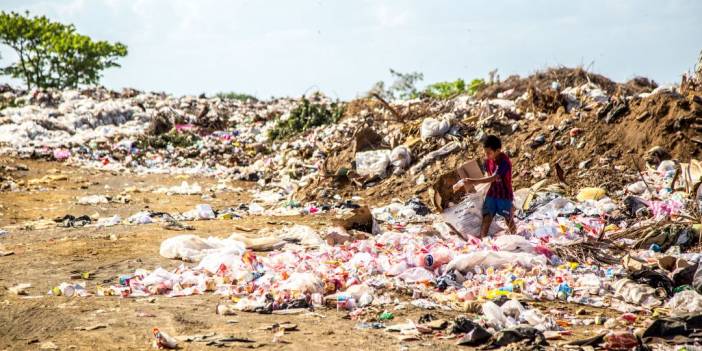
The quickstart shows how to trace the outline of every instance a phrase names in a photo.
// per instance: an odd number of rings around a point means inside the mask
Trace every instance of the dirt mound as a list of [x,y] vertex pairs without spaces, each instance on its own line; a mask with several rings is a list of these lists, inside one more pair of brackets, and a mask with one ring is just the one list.
[[573,68],[563,67],[558,67],[539,71],[527,77],[521,77],[517,75],[509,76],[505,81],[490,85],[476,94],[476,99],[488,99],[497,98],[499,93],[503,93],[503,98],[514,98],[527,92],[530,88],[540,92],[544,92],[549,90],[553,90],[553,83],[555,82],[561,87],[573,87],[582,85],[588,83],[592,83],[598,86],[610,94],[618,92],[628,95],[636,94],[644,92],[649,92],[657,87],[656,83],[646,78],[641,77],[637,77],[623,84],[617,83],[602,75],[590,72],[580,67]]
[[[561,94],[533,94],[538,100],[521,100],[514,110],[489,109],[485,113],[485,99],[469,107],[461,107],[458,100],[441,103],[429,99],[392,106],[400,116],[408,116],[402,122],[391,121],[394,115],[372,100],[354,101],[349,104],[356,111],[365,111],[365,121],[392,146],[400,144],[409,145],[412,153],[413,164],[430,152],[452,142],[460,143],[459,149],[430,163],[416,175],[409,172],[393,174],[384,179],[367,182],[352,181],[337,169],[354,170],[354,141],[346,148],[331,152],[325,174],[298,192],[297,198],[325,202],[336,194],[346,197],[359,194],[368,203],[380,204],[398,198],[417,197],[431,205],[436,190],[446,186],[439,179],[455,179],[453,171],[469,159],[482,159],[481,135],[496,134],[503,138],[503,148],[513,159],[515,188],[527,187],[547,177],[553,183],[557,183],[556,168],[560,168],[566,184],[565,191],[572,195],[585,186],[602,186],[613,194],[627,184],[637,180],[637,167],[645,167],[646,152],[655,146],[661,146],[675,159],[685,162],[690,158],[702,158],[702,94],[694,91],[678,92],[659,89],[655,94],[612,95],[607,102],[592,102],[567,112]],[[582,70],[561,68],[548,71],[531,77],[527,89],[536,90],[555,80],[568,78],[561,83],[570,86],[591,82],[602,85],[606,90],[639,91],[654,87],[655,83],[645,79],[637,79],[620,86],[601,76],[592,75]],[[446,111],[454,111],[457,118],[453,123],[453,131],[443,137],[424,141],[418,140],[422,117],[437,117]],[[527,119],[523,113],[527,102],[535,114]],[[522,89],[523,82],[509,88]]]

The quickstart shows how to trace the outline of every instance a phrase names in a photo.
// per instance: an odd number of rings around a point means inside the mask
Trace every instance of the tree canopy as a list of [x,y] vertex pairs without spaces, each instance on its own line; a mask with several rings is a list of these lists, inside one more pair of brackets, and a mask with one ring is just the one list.
[[127,47],[120,42],[96,41],[87,36],[77,33],[74,26],[52,21],[44,16],[30,17],[28,12],[24,14],[1,11],[0,16],[0,43],[7,45],[15,51],[18,57],[18,61],[0,69],[0,73],[23,80],[30,89],[34,87],[45,88],[75,88],[82,84],[89,85],[98,83],[105,69],[120,66],[117,60],[127,55]]

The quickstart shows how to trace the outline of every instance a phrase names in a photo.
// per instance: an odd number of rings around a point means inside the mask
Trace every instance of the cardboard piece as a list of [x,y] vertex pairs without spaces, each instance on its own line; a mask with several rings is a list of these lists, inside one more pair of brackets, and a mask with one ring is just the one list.
[[[480,178],[484,177],[483,173],[478,164],[477,160],[470,160],[465,163],[459,167],[458,167],[456,171],[461,179],[464,178]],[[466,193],[475,193],[476,191],[475,187],[469,183],[464,186]]]

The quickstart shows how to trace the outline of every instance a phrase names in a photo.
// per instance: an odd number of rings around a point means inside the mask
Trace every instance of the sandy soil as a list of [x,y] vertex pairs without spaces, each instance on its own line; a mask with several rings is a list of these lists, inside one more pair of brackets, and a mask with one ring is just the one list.
[[[89,290],[94,291],[96,284],[116,282],[118,275],[132,272],[137,268],[152,269],[159,266],[170,269],[182,263],[162,258],[158,255],[159,244],[166,238],[183,233],[166,230],[157,224],[134,226],[121,225],[108,228],[56,228],[25,230],[12,230],[0,239],[0,243],[5,249],[14,251],[14,255],[0,257],[0,349],[14,350],[39,349],[43,343],[51,342],[61,349],[95,350],[100,349],[130,350],[151,348],[153,326],[172,335],[198,335],[211,333],[245,338],[252,341],[231,343],[233,349],[253,348],[295,350],[328,350],[427,349],[442,350],[455,349],[455,339],[443,340],[440,334],[423,336],[420,341],[400,341],[397,335],[381,330],[355,330],[357,321],[334,309],[319,309],[313,312],[294,315],[267,315],[240,313],[234,316],[220,316],[215,313],[216,304],[227,299],[212,295],[177,298],[158,297],[146,299],[111,297],[72,298],[47,296],[47,291],[62,282],[70,280],[73,272],[90,272],[92,277],[87,281]],[[78,215],[98,213],[103,216],[118,214],[124,218],[147,206],[156,211],[185,211],[204,201],[198,196],[170,196],[150,192],[130,193],[131,201],[125,204],[106,204],[94,206],[77,205],[75,199],[82,195],[100,194],[116,196],[126,187],[135,186],[142,189],[152,186],[179,184],[183,179],[175,176],[119,174],[72,168],[62,164],[22,160],[2,159],[0,165],[26,164],[30,170],[11,173],[15,179],[27,180],[40,178],[48,174],[64,174],[69,179],[31,187],[23,186],[19,192],[0,192],[0,227],[15,226],[40,219],[50,219],[68,214]],[[250,217],[242,219],[187,222],[195,227],[194,233],[204,236],[214,235],[226,236],[237,226],[259,228],[299,223],[321,226],[331,224],[332,216],[297,216],[293,217]],[[408,304],[406,309],[392,310],[396,319],[385,324],[403,323],[408,319],[416,321],[422,314],[431,313],[440,318],[451,320],[463,313],[421,310]],[[235,206],[248,201],[249,194],[245,191],[241,193],[224,193],[207,202],[216,208]],[[274,341],[274,332],[264,329],[273,323],[287,322],[297,324],[299,330],[288,332]],[[32,283],[28,296],[17,296],[6,290],[19,283]],[[574,327],[575,333],[570,339],[599,332],[601,326],[583,327]],[[579,305],[539,305],[546,311],[555,308],[574,314]],[[202,350],[216,347],[196,342],[179,344],[185,350]],[[206,190],[216,179],[189,177],[188,182],[198,181]],[[362,318],[372,321],[381,311],[371,311]],[[613,313],[586,308],[590,315]],[[398,296],[408,302],[412,296]],[[247,183],[235,184],[247,188]]]

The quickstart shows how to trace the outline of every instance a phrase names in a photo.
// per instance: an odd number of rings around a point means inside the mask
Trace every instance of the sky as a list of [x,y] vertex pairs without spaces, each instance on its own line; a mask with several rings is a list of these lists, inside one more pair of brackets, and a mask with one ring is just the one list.
[[[495,68],[503,79],[512,74],[526,75],[551,66],[581,66],[621,82],[642,74],[660,83],[678,83],[682,73],[692,70],[702,47],[702,0],[594,0],[582,1],[510,0],[501,1],[437,0],[427,1],[359,0],[333,1],[311,0],[50,0],[1,0],[0,10],[25,11],[75,25],[78,31],[95,39],[123,42],[128,46],[129,55],[120,60],[122,67],[105,71],[101,84],[114,89],[129,87],[150,91],[162,91],[178,95],[232,91],[251,94],[261,98],[276,96],[296,96],[319,90],[333,97],[347,99],[362,95],[378,80],[391,81],[390,68],[403,72],[422,72],[425,84],[445,80],[484,78]],[[6,66],[16,58],[7,48],[1,48],[0,65]]]

